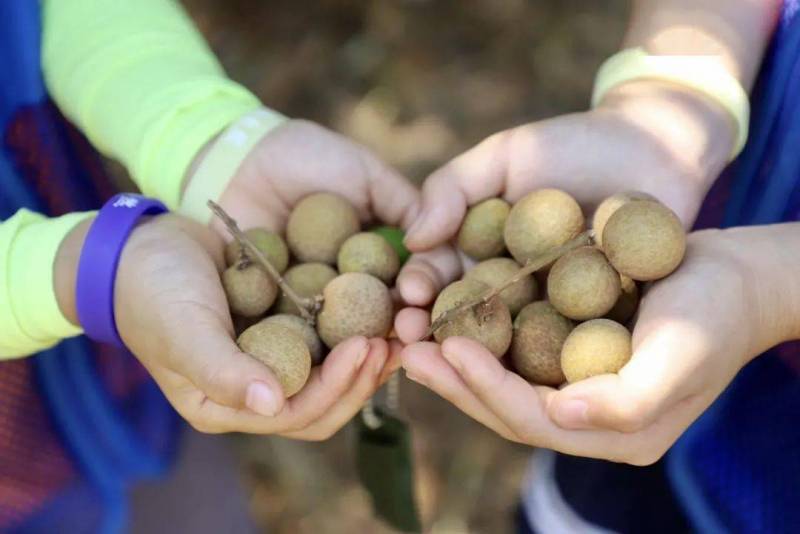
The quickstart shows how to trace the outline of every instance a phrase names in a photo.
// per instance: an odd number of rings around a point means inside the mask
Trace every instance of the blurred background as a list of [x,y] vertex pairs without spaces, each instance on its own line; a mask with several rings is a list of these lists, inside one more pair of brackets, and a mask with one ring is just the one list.
[[[594,73],[602,60],[618,49],[628,16],[629,0],[374,0],[271,0],[182,0],[232,78],[252,89],[268,105],[292,117],[311,119],[366,144],[417,183],[438,166],[490,134],[523,123],[587,108]],[[520,484],[526,470],[530,449],[505,442],[424,389],[404,379],[401,383],[401,413],[412,422],[418,501],[427,530],[438,533],[511,533]],[[303,443],[274,438],[239,436],[231,437],[249,493],[251,510],[259,524],[273,533],[383,533],[392,531],[372,518],[369,499],[357,481],[354,464],[355,434],[347,427],[326,443]]]

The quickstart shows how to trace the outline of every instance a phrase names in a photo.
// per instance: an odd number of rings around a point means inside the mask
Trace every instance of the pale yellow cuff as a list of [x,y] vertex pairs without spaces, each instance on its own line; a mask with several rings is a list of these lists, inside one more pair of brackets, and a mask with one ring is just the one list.
[[80,222],[92,216],[94,212],[73,213],[52,219],[26,210],[20,210],[13,218],[3,224],[4,244],[0,239],[0,259],[4,266],[5,280],[0,281],[0,293],[4,293],[4,301],[0,308],[0,324],[3,334],[0,340],[0,359],[31,354],[50,347],[62,339],[80,334],[81,329],[67,320],[59,308],[54,288],[54,262],[61,243],[67,234]]
[[198,100],[178,109],[173,110],[169,115],[162,118],[163,127],[154,127],[150,129],[148,136],[142,143],[141,160],[136,163],[135,168],[143,194],[161,199],[170,209],[177,209],[180,203],[183,180],[192,161],[206,143],[241,116],[260,106],[260,101],[242,87],[231,82],[227,88],[210,95],[199,95]]
[[261,138],[287,120],[282,114],[266,108],[260,108],[244,115],[229,127],[214,142],[198,167],[190,178],[179,209],[182,214],[204,224],[209,222],[212,214],[207,205],[208,200],[217,201],[247,155]]
[[667,55],[649,55],[643,48],[632,48],[621,51],[609,58],[601,67],[596,76],[592,99],[592,107],[598,106],[608,92],[619,85],[632,81],[646,79],[653,79],[666,81],[684,86],[702,93],[722,106],[730,115],[737,127],[737,133],[731,159],[735,158],[745,146],[748,136],[750,108],[748,95],[736,78],[723,67],[715,56]]

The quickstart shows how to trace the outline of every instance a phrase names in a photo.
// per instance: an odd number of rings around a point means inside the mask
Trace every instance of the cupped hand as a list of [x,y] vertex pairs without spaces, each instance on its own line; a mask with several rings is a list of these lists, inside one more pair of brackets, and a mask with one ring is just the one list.
[[[419,191],[414,185],[382,161],[365,147],[312,122],[301,120],[289,120],[264,136],[247,156],[219,200],[219,204],[245,229],[253,227],[264,227],[273,231],[282,231],[291,210],[298,201],[310,194],[324,191],[338,194],[349,200],[358,211],[363,221],[380,221],[385,224],[406,228],[415,219],[419,206]],[[213,226],[223,237],[228,234],[218,220]]]
[[[411,306],[427,307],[442,287],[459,276],[465,265],[448,243],[456,234],[468,207],[490,197],[501,197],[512,203],[535,189],[550,187],[562,189],[575,197],[588,214],[605,198],[617,192],[636,190],[651,194],[675,211],[687,227],[691,224],[710,185],[727,161],[733,142],[733,124],[722,109],[697,93],[656,82],[638,82],[624,85],[611,92],[599,107],[587,112],[566,115],[513,128],[493,135],[433,173],[423,185],[421,212],[407,233],[406,244],[415,254],[400,274],[397,285],[403,300]],[[422,332],[418,327],[425,319],[412,307],[399,314],[396,326],[398,333],[407,343],[417,339]]]
[[406,346],[401,355],[408,376],[427,386],[477,420],[511,440],[572,454],[644,465],[656,461],[727,386],[742,367],[755,356],[788,337],[774,334],[781,313],[778,301],[765,302],[764,281],[752,256],[761,256],[757,243],[769,241],[762,228],[696,232],[689,237],[687,254],[681,268],[667,278],[655,283],[643,298],[633,334],[633,356],[618,374],[598,376],[557,389],[533,385],[503,366],[501,362],[479,344],[464,338],[449,338],[443,344],[419,343]]
[[115,314],[120,335],[126,344],[148,370],[177,411],[193,426],[203,432],[240,432],[283,435],[295,438],[314,440],[327,438],[347,422],[399,364],[399,343],[382,339],[351,338],[336,347],[321,366],[313,368],[308,382],[302,391],[288,400],[284,398],[280,385],[268,367],[240,350],[235,342],[234,330],[219,277],[223,264],[222,241],[209,230],[178,216],[164,215],[139,225],[132,234],[121,255],[115,291]]

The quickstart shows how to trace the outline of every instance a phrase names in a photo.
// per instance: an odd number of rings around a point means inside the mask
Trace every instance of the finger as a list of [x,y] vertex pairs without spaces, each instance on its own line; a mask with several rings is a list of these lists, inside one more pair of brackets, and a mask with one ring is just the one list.
[[547,421],[542,395],[521,377],[507,370],[498,359],[476,341],[461,337],[453,337],[445,340],[441,346],[442,355],[477,399],[507,427],[527,443],[543,446],[548,446],[550,439],[544,431]]
[[318,441],[328,439],[355,416],[381,385],[381,377],[389,358],[389,345],[385,339],[376,338],[369,341],[370,348],[366,363],[361,368],[351,388],[320,417],[310,423],[301,430],[284,433],[283,436],[295,439]]
[[434,343],[415,343],[404,348],[401,354],[404,367],[408,378],[427,387],[477,421],[509,440],[519,441],[519,438],[474,395],[455,371],[442,356],[439,345]]
[[335,402],[347,392],[368,356],[369,344],[364,337],[355,337],[340,343],[326,358],[322,366],[313,368],[309,380],[300,392],[286,402],[282,410],[273,417],[265,417],[246,409],[235,409],[213,402],[201,402],[182,411],[182,415],[195,425],[213,429],[218,432],[241,432],[257,434],[271,434],[301,429],[320,417],[335,404]]
[[421,253],[413,254],[402,268],[398,276],[396,285],[404,302],[414,306],[426,306],[430,304],[441,289],[461,275],[463,266],[459,256],[455,250],[447,244],[435,249]]
[[247,407],[254,412],[266,416],[275,416],[283,407],[285,399],[281,386],[268,366],[240,350],[233,338],[232,327],[209,308],[193,306],[181,320],[192,325],[192,329],[176,329],[172,332],[167,349],[167,367],[178,374],[185,377],[208,398],[219,404],[236,409]]
[[427,311],[417,308],[406,308],[399,311],[395,319],[395,330],[398,336],[403,343],[408,344],[414,343],[422,340],[430,324],[430,315]]
[[400,369],[402,365],[401,355],[404,347],[403,343],[397,339],[388,339],[388,357],[380,378],[381,384],[385,383],[388,379]]
[[428,177],[424,183],[422,194],[422,209],[408,232],[405,242],[411,251],[424,251],[444,243],[455,235],[459,228],[468,206],[486,198],[498,196],[503,192],[507,165],[506,143],[508,138],[508,132],[502,132],[488,138],[470,150],[457,157]]
[[420,207],[420,192],[411,182],[370,152],[362,149],[363,161],[367,169],[369,195],[371,210],[376,217],[385,223],[407,229],[417,217]]
[[[658,419],[675,404],[688,396],[718,387],[724,387],[724,381],[735,375],[741,363],[734,358],[716,358],[712,355],[720,349],[721,343],[736,346],[744,341],[729,337],[723,341],[711,339],[715,331],[723,328],[708,323],[719,317],[715,303],[713,308],[675,297],[685,291],[695,292],[694,286],[683,287],[684,274],[678,272],[667,282],[654,287],[643,301],[634,333],[634,351],[631,360],[615,375],[600,376],[571,385],[555,395],[549,407],[551,417],[564,428],[600,428],[631,432],[645,428]],[[708,272],[708,279],[712,285],[724,275],[718,272]]]

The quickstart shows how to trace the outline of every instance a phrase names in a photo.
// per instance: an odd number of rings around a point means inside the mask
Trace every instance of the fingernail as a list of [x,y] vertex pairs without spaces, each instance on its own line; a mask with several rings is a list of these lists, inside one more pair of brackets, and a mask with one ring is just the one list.
[[246,406],[254,412],[264,416],[272,417],[277,414],[279,405],[278,399],[275,393],[264,382],[253,382],[248,387],[246,397]]
[[573,429],[581,429],[589,427],[588,414],[588,404],[582,400],[570,400],[559,404],[554,415],[557,423],[563,427]]
[[459,357],[455,354],[449,351],[443,349],[442,353],[444,357],[448,362],[454,368],[460,373],[462,372],[463,368],[462,362],[461,362]]
[[355,362],[355,368],[360,369],[364,363],[370,350],[370,344],[367,342],[365,342],[364,347],[360,351]]
[[425,221],[427,217],[427,211],[423,210],[418,216],[415,222],[411,226],[408,230],[404,239],[404,244],[411,238],[415,237],[418,232],[424,227]]

